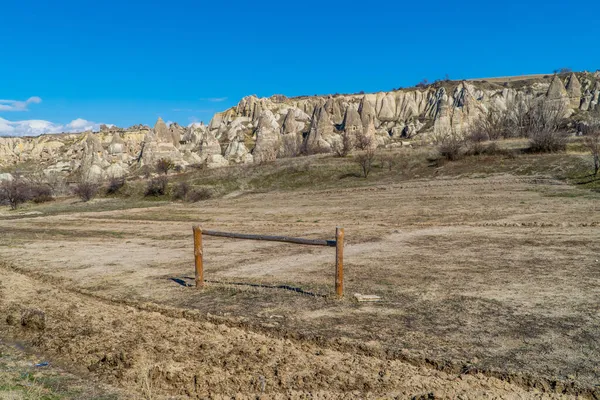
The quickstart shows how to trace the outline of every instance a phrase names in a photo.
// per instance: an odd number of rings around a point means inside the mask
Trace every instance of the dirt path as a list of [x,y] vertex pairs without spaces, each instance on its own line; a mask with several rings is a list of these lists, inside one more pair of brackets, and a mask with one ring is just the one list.
[[[562,398],[560,395],[544,394],[479,374],[450,374],[397,361],[391,361],[324,348],[312,344],[274,338],[221,324],[166,316],[158,312],[143,311],[135,307],[123,306],[59,288],[47,282],[42,282],[4,268],[0,268],[2,287],[0,309],[3,315],[11,316],[0,321],[0,331],[3,336],[24,338],[33,348],[72,366],[87,369],[109,384],[117,384],[130,391],[131,395],[165,399],[204,398],[225,398],[237,393],[236,398],[253,398],[263,394],[271,398],[375,398],[380,396],[407,398],[433,395],[437,398],[509,399],[544,398]],[[45,326],[33,323],[21,324],[21,313],[33,309],[45,313]]]

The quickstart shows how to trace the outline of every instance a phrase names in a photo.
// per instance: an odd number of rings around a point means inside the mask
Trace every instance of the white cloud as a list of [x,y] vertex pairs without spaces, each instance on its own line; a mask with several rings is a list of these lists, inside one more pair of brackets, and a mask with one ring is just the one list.
[[94,131],[99,131],[100,124],[82,119],[78,118],[65,125],[55,123],[43,120],[32,120],[10,121],[0,117],[0,135],[5,136],[35,136],[43,134],[58,133],[73,133],[87,131],[91,130]]
[[33,96],[24,101],[12,100],[4,100],[0,99],[0,111],[28,111],[28,104],[38,104],[42,102],[41,98],[37,96]]

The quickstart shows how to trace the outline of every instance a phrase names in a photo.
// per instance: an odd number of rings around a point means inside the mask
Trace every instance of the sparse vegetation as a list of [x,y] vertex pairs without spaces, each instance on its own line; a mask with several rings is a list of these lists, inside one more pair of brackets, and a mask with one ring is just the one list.
[[168,185],[169,181],[166,175],[162,175],[154,178],[148,181],[144,195],[148,197],[149,196],[157,197],[165,195],[167,193]]
[[12,180],[5,180],[0,183],[0,201],[10,205],[11,209],[15,210],[23,203],[31,199],[31,189],[29,185],[18,173]]
[[597,176],[600,169],[600,126],[595,126],[584,138],[584,144],[586,148],[590,151],[593,160],[593,164],[594,176]]
[[120,193],[122,188],[125,186],[125,178],[121,177],[113,177],[109,179],[108,184],[106,190],[106,194],[109,195],[115,195]]
[[174,169],[175,166],[173,162],[169,159],[165,158],[162,158],[156,162],[156,164],[155,168],[157,173],[167,175],[170,170]]
[[568,139],[567,133],[561,131],[545,130],[530,133],[529,140],[531,152],[545,153],[560,152],[565,151]]
[[461,135],[457,133],[453,133],[443,137],[438,145],[438,151],[441,156],[445,159],[449,161],[456,161],[462,158],[465,154],[465,139]]
[[188,182],[184,181],[177,183],[174,187],[172,191],[172,198],[175,200],[186,200],[188,195],[190,192],[190,186]]
[[213,192],[211,189],[207,188],[199,188],[192,190],[188,195],[187,200],[190,202],[196,202],[200,201],[207,200],[213,197]]
[[83,202],[87,202],[93,199],[98,193],[100,186],[99,184],[89,179],[82,177],[80,177],[78,181],[73,188],[73,193],[79,197]]

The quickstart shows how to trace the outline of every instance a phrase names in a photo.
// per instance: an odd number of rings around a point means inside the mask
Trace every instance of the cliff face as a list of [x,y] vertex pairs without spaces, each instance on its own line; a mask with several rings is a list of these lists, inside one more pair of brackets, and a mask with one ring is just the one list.
[[600,72],[518,79],[492,79],[485,81],[450,81],[438,82],[426,87],[365,94],[287,98],[278,94],[269,98],[245,97],[234,108],[215,114],[208,126],[202,125],[185,128],[175,124],[168,126],[159,118],[154,127],[136,126],[125,130],[105,127],[98,133],[47,135],[31,138],[0,138],[0,166],[31,162],[43,165],[47,171],[58,171],[68,173],[80,171],[99,179],[122,176],[135,167],[152,164],[161,157],[170,158],[176,165],[204,164],[209,167],[218,167],[236,163],[268,162],[278,158],[297,155],[300,151],[313,152],[330,152],[340,140],[343,132],[354,134],[362,132],[373,135],[380,146],[394,146],[414,137],[425,138],[463,132],[478,118],[490,110],[505,110],[517,103],[544,98],[565,108],[565,116],[575,119],[586,119],[590,115],[600,114]]

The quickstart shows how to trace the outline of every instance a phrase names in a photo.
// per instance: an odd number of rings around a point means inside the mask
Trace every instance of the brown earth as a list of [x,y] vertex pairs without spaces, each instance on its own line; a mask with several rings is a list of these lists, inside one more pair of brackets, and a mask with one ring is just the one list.
[[[292,191],[233,195],[192,205],[171,204],[152,208],[52,215],[6,215],[0,222],[0,250],[3,311],[18,315],[25,309],[42,309],[48,318],[42,331],[0,321],[0,334],[25,340],[34,349],[88,370],[110,383],[121,385],[137,395],[155,398],[217,397],[238,392],[250,398],[264,392],[269,397],[325,398],[414,397],[433,395],[437,398],[509,398],[599,396],[600,335],[599,296],[600,261],[600,195],[549,179],[500,175],[483,178],[443,178],[346,189]],[[333,281],[333,249],[205,237],[206,290],[198,291],[185,285],[193,283],[193,262],[191,226],[195,222],[207,229],[333,239],[335,225],[345,227],[346,296],[342,301],[330,297]],[[384,302],[371,304],[353,302],[353,292],[381,295]],[[274,288],[283,284],[315,295]]]

